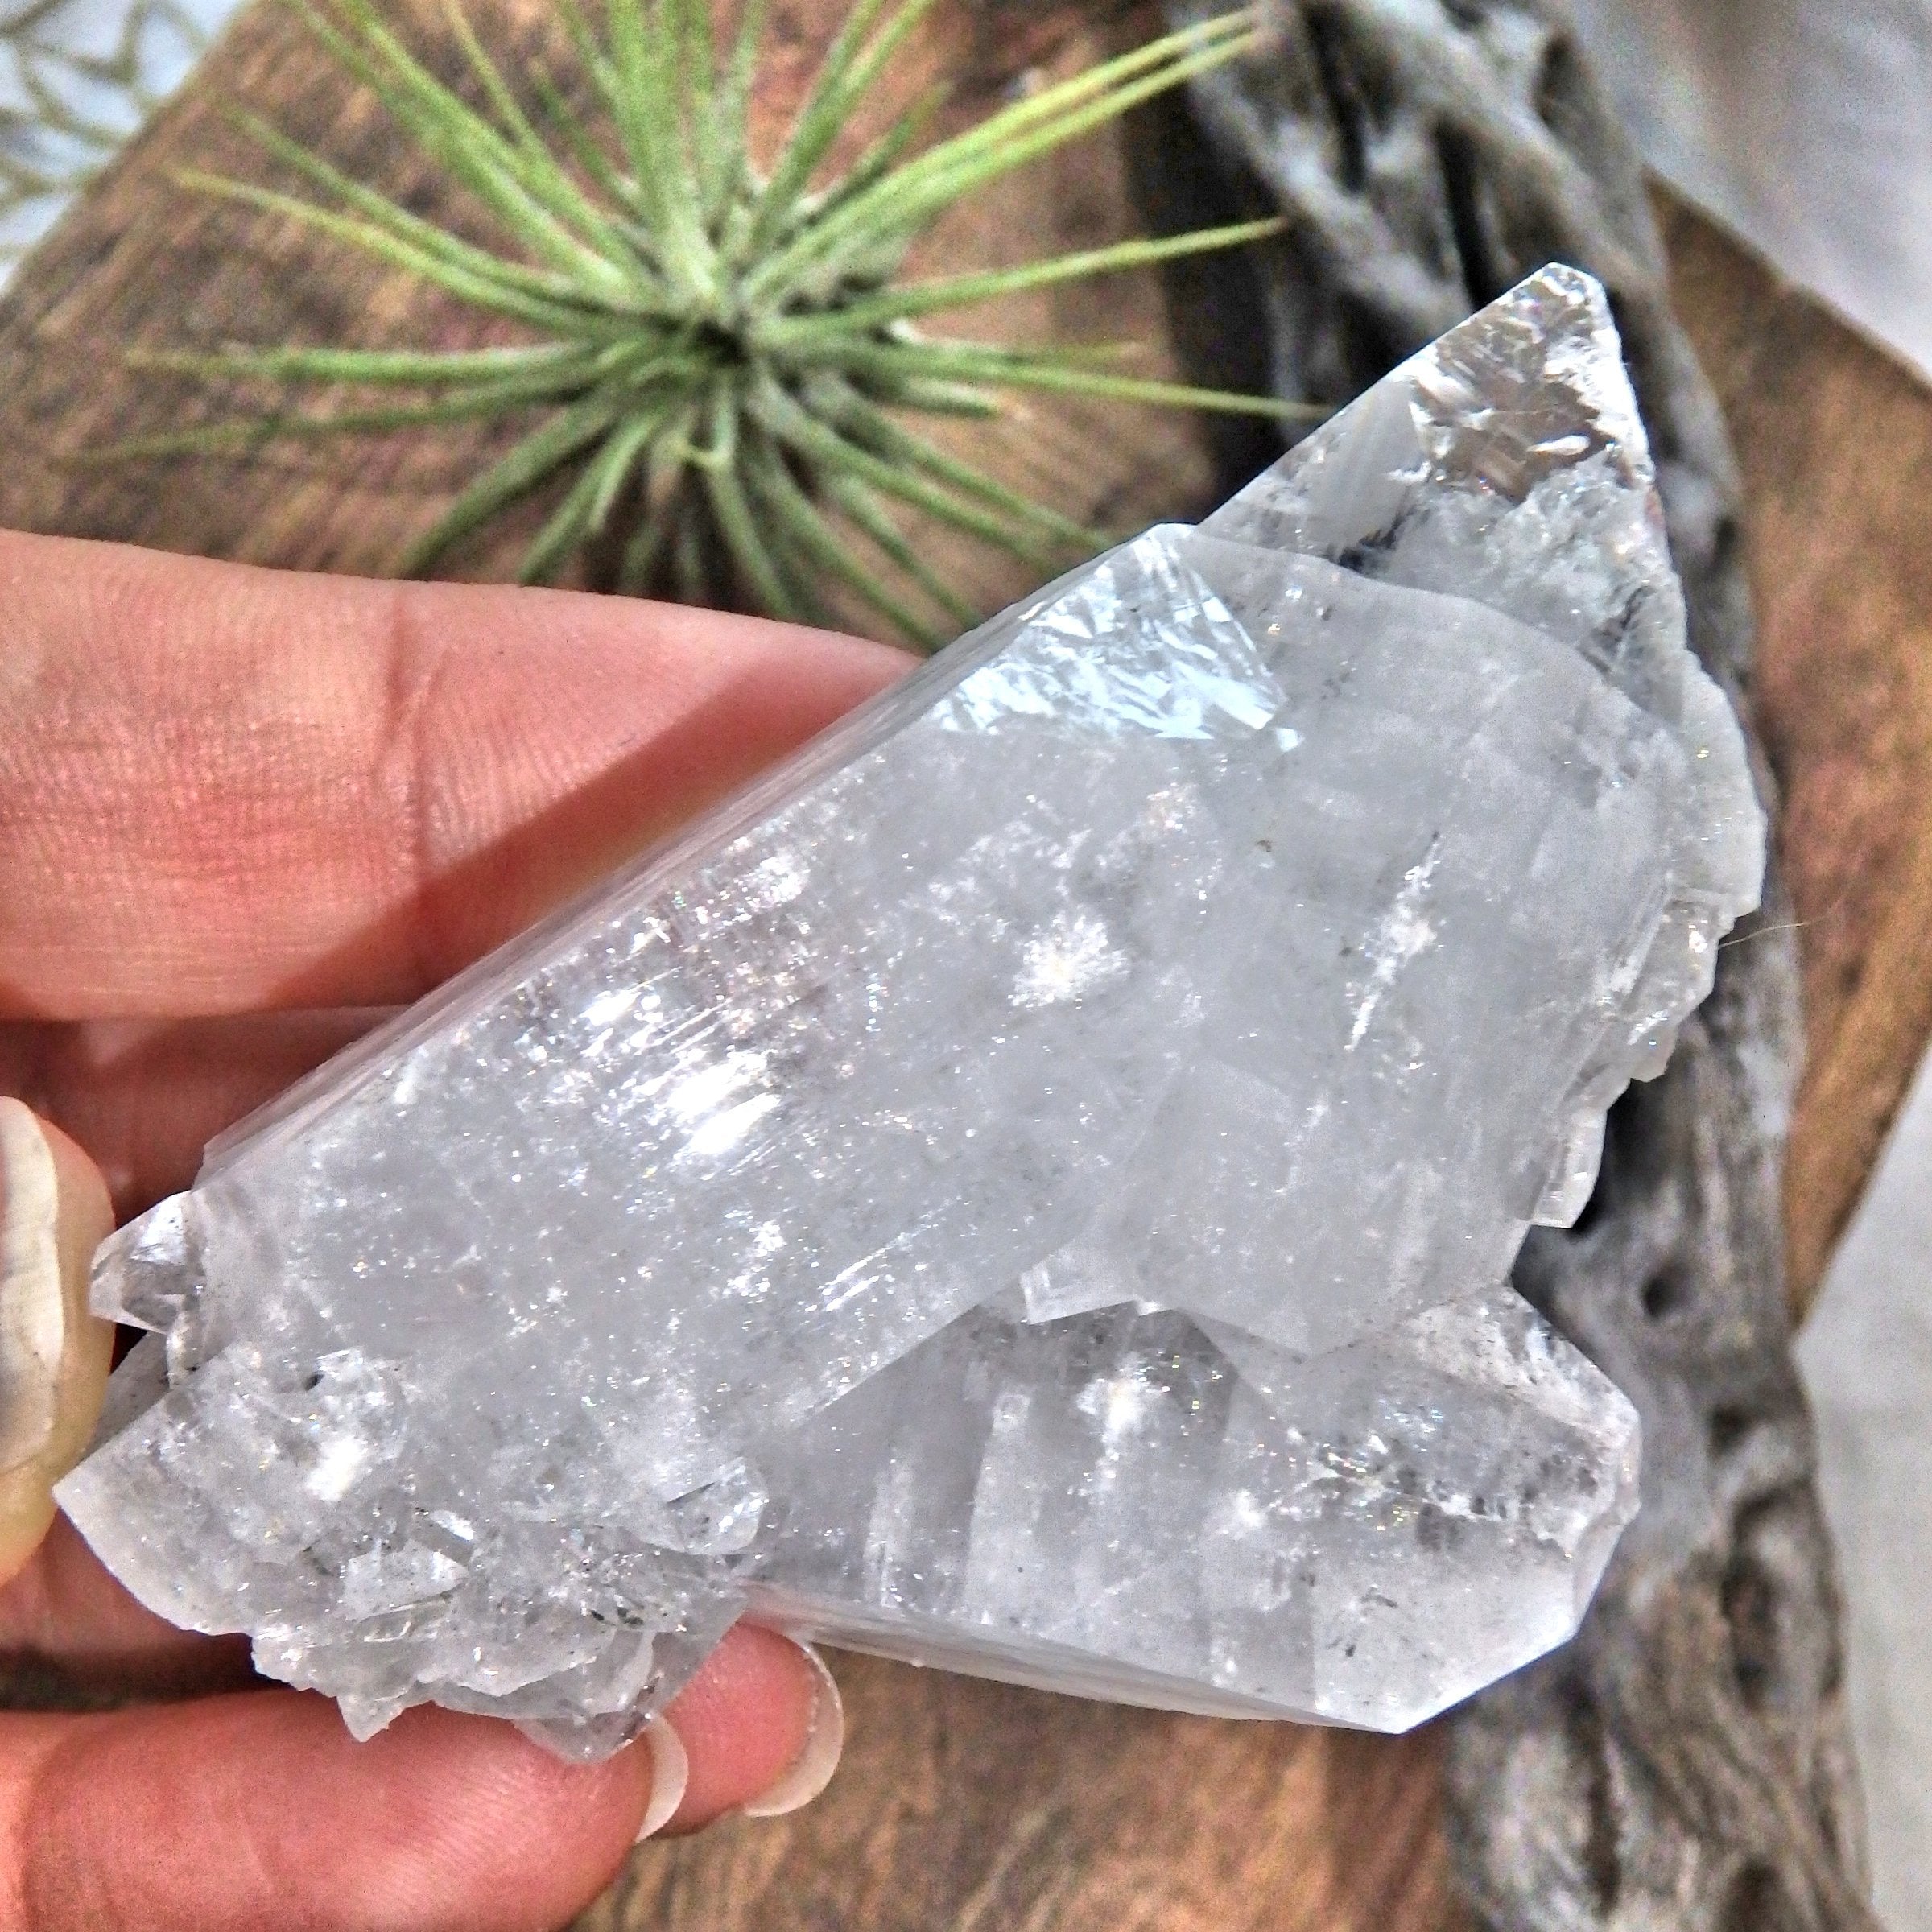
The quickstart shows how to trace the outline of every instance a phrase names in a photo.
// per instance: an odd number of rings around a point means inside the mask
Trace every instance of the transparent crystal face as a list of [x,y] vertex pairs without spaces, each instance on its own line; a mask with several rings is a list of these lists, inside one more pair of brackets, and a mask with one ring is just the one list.
[[511,945],[214,1147],[195,1188],[115,1236],[97,1264],[97,1306],[153,1331],[118,1372],[100,1441],[60,1499],[103,1559],[152,1608],[200,1629],[247,1629],[265,1670],[334,1695],[361,1735],[417,1701],[505,1715],[575,1755],[615,1748],[742,1612],[856,1646],[1075,1691],[1194,1710],[1406,1728],[1565,1638],[1636,1505],[1637,1419],[1622,1396],[1507,1287],[1525,1228],[1573,1217],[1590,1191],[1608,1103],[1663,1064],[1677,1026],[1708,990],[1717,939],[1757,897],[1764,834],[1735,720],[1687,651],[1645,445],[1600,290],[1551,270],[1405,365],[1196,530],[1161,526],[999,617],[685,838]]

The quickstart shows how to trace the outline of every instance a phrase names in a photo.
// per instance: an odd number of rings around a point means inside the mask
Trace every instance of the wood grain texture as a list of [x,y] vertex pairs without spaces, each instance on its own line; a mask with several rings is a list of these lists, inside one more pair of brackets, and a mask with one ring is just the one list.
[[729,1823],[685,1844],[642,1848],[620,1885],[580,1923],[584,1932],[1436,1932],[1447,1922],[1434,1736],[1396,1740],[1288,1726],[1216,1722],[1098,1705],[855,1657],[835,1659],[848,1705],[849,1748],[837,1779],[815,1806],[784,1822]]
[[[623,1882],[583,1922],[596,1932],[866,1927],[868,1932],[1131,1932],[1259,1929],[1437,1932],[1450,1921],[1435,1734],[1395,1741],[1287,1727],[1225,1724],[1100,1707],[859,1658],[839,1659],[852,1739],[845,1769],[821,1803],[790,1821],[729,1826],[686,1844],[640,1850]],[[246,15],[201,74],[36,255],[0,312],[0,523],[304,568],[382,572],[501,437],[382,438],[233,461],[76,468],[72,460],[122,437],[204,419],[226,405],[195,382],[126,369],[124,349],[285,340],[460,345],[489,339],[471,316],[287,223],[196,200],[168,179],[178,164],[260,175],[261,163],[220,118],[222,98],[239,98],[415,204],[461,217],[381,118],[322,64],[287,14],[270,8]],[[1808,1281],[1856,1194],[1932,1018],[1932,976],[1915,971],[1932,905],[1932,825],[1918,779],[1932,760],[1932,670],[1922,649],[1932,551],[1913,516],[1932,458],[1932,405],[1894,369],[1692,217],[1670,219],[1686,319],[1719,382],[1758,518],[1751,543],[1765,634],[1760,698],[1791,807],[1788,861],[1802,918],[1816,1051],[1794,1146],[1794,1272]],[[1063,507],[1123,526],[1201,510],[1226,459],[1195,425],[1161,415],[1034,407],[998,460]],[[1146,196],[1112,137],[1093,141],[1015,181],[939,237],[935,254],[960,266],[1008,261],[1137,231]],[[941,10],[914,63],[955,76],[960,120],[1034,69],[1064,68],[1155,25],[1153,6],[960,4]],[[987,316],[989,332],[1147,340],[1150,374],[1173,367],[1170,287],[1128,278]],[[773,8],[779,54],[764,104],[782,114],[842,0],[795,0]],[[529,58],[551,44],[545,0],[495,0],[476,10],[496,45]],[[499,576],[540,508],[460,559],[464,575]],[[982,555],[946,553],[989,605],[1026,588]],[[421,44],[439,44],[431,6],[410,0]]]
[[1760,623],[1756,709],[1783,796],[1783,852],[1802,965],[1808,1055],[1793,1123],[1786,1177],[1789,1281],[1796,1311],[1806,1308],[1864,1187],[1932,1029],[1932,392],[1911,372],[1684,205],[1666,202],[1662,208],[1678,312],[1718,392],[1745,484],[1747,559]]

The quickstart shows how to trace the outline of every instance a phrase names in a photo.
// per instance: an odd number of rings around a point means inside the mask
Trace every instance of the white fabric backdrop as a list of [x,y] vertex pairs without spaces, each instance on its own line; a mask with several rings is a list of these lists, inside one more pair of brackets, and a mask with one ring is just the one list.
[[1932,1573],[1932,1068],[1922,1068],[1870,1191],[1835,1262],[1798,1349],[1820,1429],[1825,1507],[1838,1542],[1848,1604],[1849,1688],[1869,1818],[1876,1900],[1887,1932],[1932,1932],[1932,1665],[1925,1648]]
[[3,287],[14,261],[51,225],[78,184],[133,132],[151,106],[179,85],[208,38],[234,10],[237,0],[0,0],[0,287]]
[[1932,0],[1570,0],[1579,25],[1652,167],[1853,320],[1932,375]]

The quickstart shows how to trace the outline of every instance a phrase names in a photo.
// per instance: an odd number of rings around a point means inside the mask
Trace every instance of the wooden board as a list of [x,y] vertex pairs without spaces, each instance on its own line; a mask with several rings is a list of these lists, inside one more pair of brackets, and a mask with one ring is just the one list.
[[[819,1926],[881,1932],[1284,1930],[1437,1932],[1450,1921],[1435,1735],[1391,1740],[1285,1727],[1224,1724],[1098,1707],[861,1659],[840,1660],[851,1715],[848,1761],[825,1800],[791,1821],[727,1826],[685,1846],[647,1847],[585,1925],[601,1931],[762,1932]],[[262,164],[219,117],[223,97],[241,97],[312,145],[418,201],[431,192],[419,163],[320,61],[287,14],[270,8],[246,16],[198,77],[35,257],[0,312],[0,523],[312,569],[382,571],[484,455],[487,438],[398,439],[225,461],[85,469],[72,459],[125,436],[200,419],[212,398],[194,382],[126,369],[124,349],[283,340],[461,343],[489,339],[467,316],[279,220],[212,205],[175,188],[166,171],[181,163],[261,177]],[[1856,1192],[1932,1014],[1913,974],[1919,919],[1932,918],[1932,824],[1920,775],[1932,765],[1932,675],[1919,663],[1928,557],[1900,493],[1932,459],[1932,409],[1897,373],[1694,218],[1670,219],[1687,320],[1718,374],[1760,518],[1751,541],[1767,640],[1761,696],[1790,805],[1789,846],[1818,1051],[1798,1117],[1793,1202],[1800,1284],[1808,1280]],[[1123,527],[1199,511],[1214,493],[1215,456],[1195,425],[1166,416],[1036,407],[998,460],[1066,507]],[[1150,5],[959,3],[934,23],[917,62],[954,77],[957,121],[1015,85],[1152,30]],[[941,237],[935,253],[960,265],[1010,260],[1137,231],[1143,214],[1111,136],[1031,172]],[[1146,339],[1150,374],[1170,365],[1166,296],[1152,280],[1128,280],[1002,311],[989,326],[1038,336]],[[782,114],[843,0],[798,0],[772,9],[781,56],[765,107]],[[497,0],[475,10],[495,45],[527,55],[551,43],[547,0]],[[985,557],[947,552],[989,605],[1025,587]],[[460,560],[468,575],[502,575],[520,532],[511,529]],[[434,43],[431,7],[398,7]]]
[[1293,1727],[1212,1722],[1095,1705],[853,1657],[837,1659],[850,1718],[848,1757],[826,1795],[808,1810],[772,1825],[733,1821],[687,1843],[640,1852],[621,1885],[582,1921],[580,1932],[1437,1932],[1449,1923],[1434,1739],[1396,1740]]
[[1809,1054],[1794,1122],[1786,1183],[1790,1283],[1795,1307],[1806,1307],[1864,1185],[1932,1029],[1932,391],[1913,374],[1687,208],[1667,204],[1664,215],[1678,308],[1719,392],[1745,481],[1748,559],[1761,627],[1757,704],[1766,745],[1784,792],[1781,847],[1798,930]]

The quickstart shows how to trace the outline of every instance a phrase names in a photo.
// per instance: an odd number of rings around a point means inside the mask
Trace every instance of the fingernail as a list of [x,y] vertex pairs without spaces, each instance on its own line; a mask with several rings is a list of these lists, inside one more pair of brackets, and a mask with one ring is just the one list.
[[840,1761],[844,1740],[844,1717],[841,1695],[832,1673],[812,1645],[799,1645],[814,1673],[813,1699],[805,1742],[796,1760],[766,1792],[741,1807],[743,1815],[757,1819],[781,1817],[799,1810],[815,1800],[828,1785]]
[[660,1715],[648,1719],[643,1735],[651,1757],[651,1783],[648,1803],[634,1842],[642,1843],[654,1835],[672,1819],[682,1801],[688,1782],[689,1761],[683,1741],[667,1719]]
[[0,1582],[14,1575],[36,1546],[53,1518],[52,1488],[84,1451],[100,1412],[111,1354],[113,1327],[87,1311],[87,1275],[93,1250],[112,1228],[112,1215],[105,1189],[93,1165],[76,1146],[15,1099],[0,1099]]

